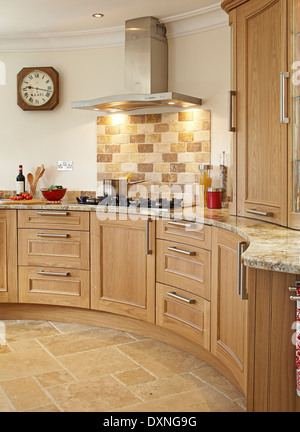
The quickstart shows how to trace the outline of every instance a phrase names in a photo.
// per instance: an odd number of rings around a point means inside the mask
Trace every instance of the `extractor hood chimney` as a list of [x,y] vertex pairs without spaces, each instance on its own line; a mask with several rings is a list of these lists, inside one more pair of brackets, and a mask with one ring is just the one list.
[[87,101],[72,102],[72,108],[110,112],[117,112],[128,111],[146,108],[166,106],[170,107],[189,108],[202,105],[201,99],[168,91],[168,44],[165,25],[160,23],[158,19],[153,17],[144,17],[126,21],[125,26],[125,94],[105,97],[100,98]]

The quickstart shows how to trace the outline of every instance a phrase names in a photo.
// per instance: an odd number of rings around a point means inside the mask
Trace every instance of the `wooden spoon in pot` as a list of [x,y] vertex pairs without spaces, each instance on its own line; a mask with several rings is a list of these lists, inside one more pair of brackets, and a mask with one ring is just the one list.
[[33,186],[34,178],[32,173],[28,173],[27,178],[28,182],[30,186],[30,192],[32,195]]

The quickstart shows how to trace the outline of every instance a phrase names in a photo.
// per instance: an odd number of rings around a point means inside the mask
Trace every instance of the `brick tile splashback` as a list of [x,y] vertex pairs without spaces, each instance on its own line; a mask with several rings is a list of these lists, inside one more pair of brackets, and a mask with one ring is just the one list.
[[101,188],[102,180],[109,178],[118,178],[132,172],[131,181],[145,180],[150,183],[171,185],[176,184],[182,185],[199,182],[199,163],[210,163],[211,157],[211,114],[209,110],[193,111],[174,113],[135,115],[114,115],[97,118],[97,189]]

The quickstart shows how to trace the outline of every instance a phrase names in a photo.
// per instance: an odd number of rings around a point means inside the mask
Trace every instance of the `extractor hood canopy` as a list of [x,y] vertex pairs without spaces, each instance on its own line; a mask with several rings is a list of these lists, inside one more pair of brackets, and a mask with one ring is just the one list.
[[111,113],[163,106],[183,108],[190,108],[202,105],[202,99],[168,91],[168,45],[165,25],[160,23],[158,19],[153,17],[144,17],[126,21],[125,26],[125,94],[103,97],[91,100],[85,101],[72,102],[72,108],[78,109],[95,110],[103,111]]

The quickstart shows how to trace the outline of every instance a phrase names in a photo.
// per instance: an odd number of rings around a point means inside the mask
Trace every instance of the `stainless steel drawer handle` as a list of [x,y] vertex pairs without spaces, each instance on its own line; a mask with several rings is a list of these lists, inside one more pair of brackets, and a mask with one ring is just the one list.
[[69,276],[70,273],[68,272],[58,272],[42,271],[38,271],[37,273],[41,275],[58,276]]
[[298,296],[292,296],[291,295],[290,300],[297,302],[299,301],[300,303],[300,297]]
[[37,214],[39,215],[56,216],[68,216],[69,214],[69,212],[58,212],[52,211],[54,212],[50,211],[38,211]]
[[184,254],[190,256],[196,256],[196,252],[191,252],[179,249],[175,247],[168,247],[168,250],[171,251]]
[[286,116],[286,97],[287,93],[286,88],[286,80],[290,78],[290,74],[287,72],[281,72],[280,75],[280,123],[283,124],[288,124],[290,123],[290,119]]
[[42,237],[60,238],[68,238],[69,236],[69,234],[59,234],[43,233],[38,233],[37,236]]
[[245,285],[244,281],[245,277],[245,273],[244,271],[245,269],[241,259],[242,253],[244,253],[247,243],[243,242],[239,242],[238,247],[238,253],[237,274],[237,295],[241,297],[241,300],[247,300],[248,298],[247,294],[245,291]]
[[169,296],[183,301],[189,304],[195,304],[196,302],[196,300],[192,299],[187,299],[183,297],[178,295],[174,292],[168,292],[168,294]]
[[192,226],[192,224],[190,224],[179,222],[174,222],[170,221],[169,220],[168,225],[179,226],[177,227],[191,228]]
[[229,106],[228,110],[229,114],[229,132],[236,132],[236,128],[233,125],[233,97],[236,96],[236,92],[234,91],[230,91],[229,94]]
[[146,222],[146,255],[150,255],[152,254],[152,250],[149,249],[149,238],[150,224],[151,220],[149,219],[147,219]]
[[270,217],[274,217],[274,214],[271,212],[261,212],[253,210],[247,210],[247,213],[263,216]]

